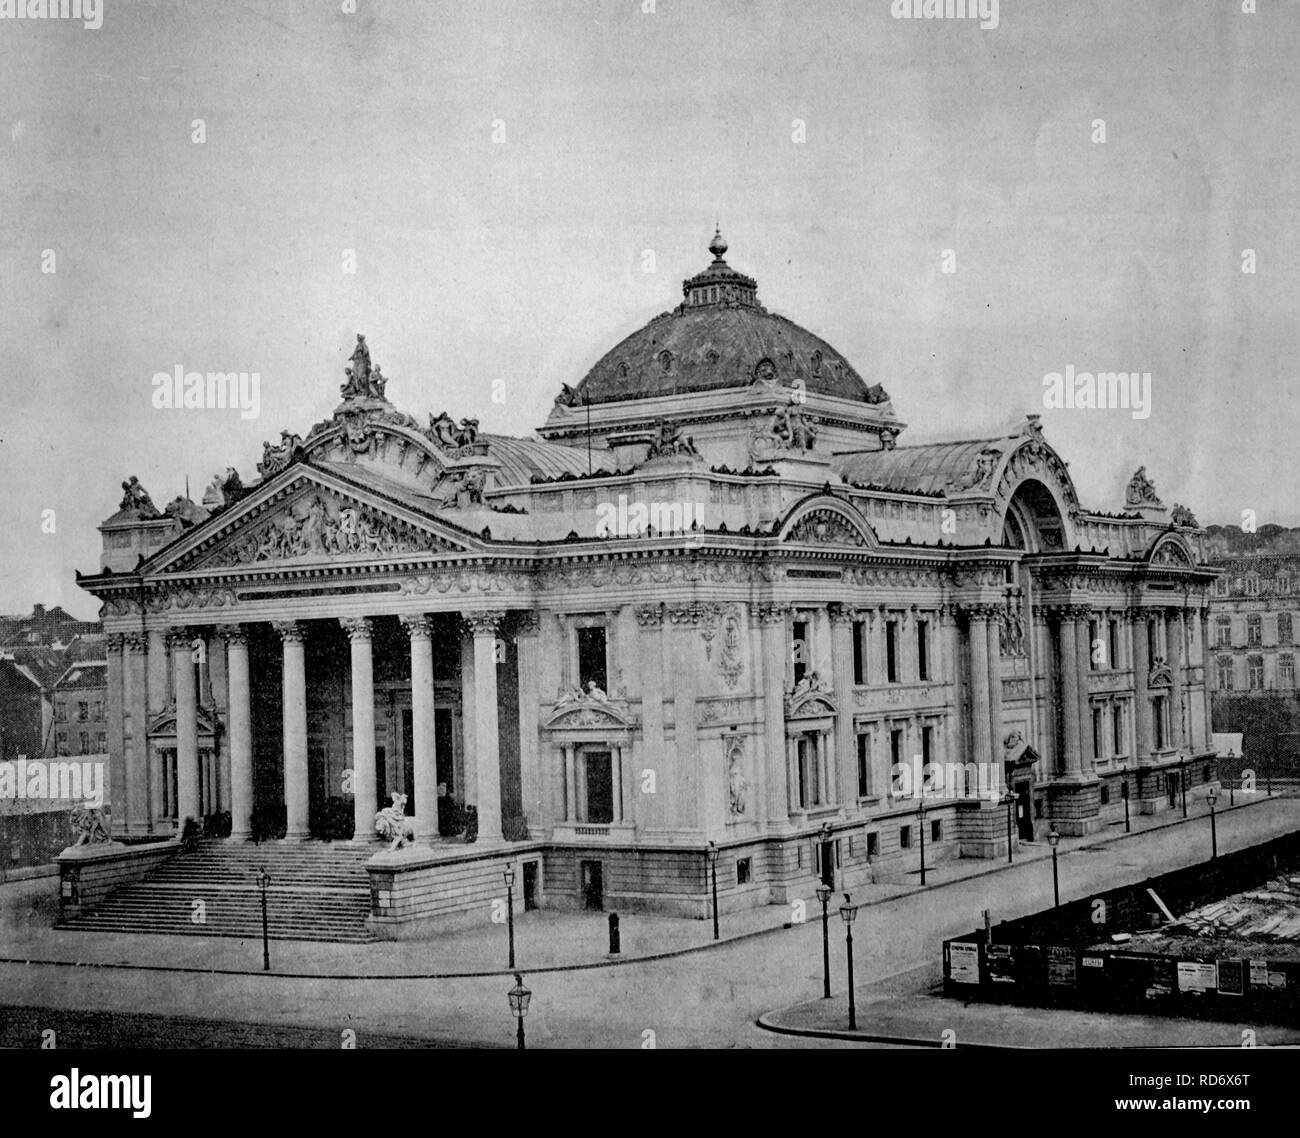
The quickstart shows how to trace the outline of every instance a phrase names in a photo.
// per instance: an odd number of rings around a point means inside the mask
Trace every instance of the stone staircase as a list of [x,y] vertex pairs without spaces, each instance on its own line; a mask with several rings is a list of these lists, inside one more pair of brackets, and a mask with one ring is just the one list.
[[[258,940],[262,932],[260,898],[256,875],[263,866],[272,878],[268,891],[268,930],[271,939],[364,943],[377,940],[363,923],[370,910],[369,880],[363,865],[377,849],[317,841],[288,843],[274,841],[258,844],[209,839],[200,842],[197,851],[175,855],[144,880],[117,890],[93,911],[60,921],[56,927],[90,931],[249,938]],[[202,901],[202,922],[195,918],[198,900]]]

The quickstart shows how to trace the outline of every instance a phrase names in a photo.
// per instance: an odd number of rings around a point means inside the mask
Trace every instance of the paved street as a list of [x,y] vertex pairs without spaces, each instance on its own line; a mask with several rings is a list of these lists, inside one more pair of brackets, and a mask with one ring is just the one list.
[[[54,882],[48,879],[5,885],[0,978],[5,1003],[30,1008],[179,1016],[334,1033],[356,1030],[358,1046],[377,1046],[396,1034],[431,1042],[510,1046],[515,1026],[507,1008],[502,927],[487,925],[433,941],[361,946],[273,943],[274,974],[260,974],[260,945],[220,939],[103,936],[50,930]],[[738,938],[712,946],[708,922],[626,918],[623,943],[628,953],[670,954],[611,963],[603,957],[604,917],[599,914],[527,914],[518,920],[520,961],[534,995],[527,1025],[530,1045],[560,1047],[779,1047],[839,1044],[764,1031],[756,1022],[761,1015],[816,1000],[821,990],[821,927],[810,906],[808,923],[786,928],[790,911],[774,907],[723,922]],[[987,906],[997,920],[1020,916],[1052,904],[1051,864],[1036,850],[1010,867],[967,862],[953,868],[948,884],[868,899],[855,927],[855,970],[864,1009],[881,1000],[882,1034],[931,1035],[946,1012],[958,1015],[960,1005],[916,1003],[911,1014],[897,999],[932,982],[943,938],[976,928]],[[1127,883],[1205,858],[1209,825],[1202,819],[1131,835],[1110,833],[1067,843],[1060,861],[1063,900]],[[1219,814],[1221,852],[1294,831],[1300,823],[1300,798],[1274,798]],[[983,1009],[961,1019],[960,1040],[980,1043],[981,1033],[1006,1044],[1069,1046],[1070,1016],[1052,1016],[1059,1039],[1042,1035],[1038,1014]],[[1082,1043],[1114,1046],[1150,1037],[1151,1022],[1142,1017],[1083,1017],[1075,1022]],[[1169,1042],[1224,1042],[1225,1026],[1187,1021],[1157,1021]],[[842,927],[833,927],[832,982],[840,1007],[846,984]],[[23,1032],[35,1033],[39,1014],[3,1030],[4,1043],[23,1045]],[[871,986],[912,972],[905,985]]]

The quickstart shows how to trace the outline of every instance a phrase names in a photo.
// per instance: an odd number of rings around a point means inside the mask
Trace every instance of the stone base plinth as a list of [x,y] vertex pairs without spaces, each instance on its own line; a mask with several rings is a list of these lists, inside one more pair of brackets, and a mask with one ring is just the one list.
[[1063,836],[1082,836],[1099,832],[1105,827],[1105,820],[1101,815],[1101,780],[1094,777],[1082,779],[1065,779],[1045,784],[1047,796],[1047,819]]

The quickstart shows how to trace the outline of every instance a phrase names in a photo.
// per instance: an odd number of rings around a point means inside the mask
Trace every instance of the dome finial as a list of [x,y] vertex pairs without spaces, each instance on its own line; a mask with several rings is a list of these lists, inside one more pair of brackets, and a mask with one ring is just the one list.
[[720,227],[715,220],[715,233],[713,238],[708,247],[709,251],[714,254],[715,259],[720,261],[728,248],[727,242],[722,237],[720,231]]

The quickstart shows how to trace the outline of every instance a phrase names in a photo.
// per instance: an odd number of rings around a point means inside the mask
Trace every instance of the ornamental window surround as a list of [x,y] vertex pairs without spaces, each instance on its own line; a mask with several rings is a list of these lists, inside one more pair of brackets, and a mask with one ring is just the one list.
[[1223,691],[1234,691],[1233,663],[1231,657],[1221,656],[1217,660],[1217,689]]
[[1248,658],[1248,687],[1252,690],[1263,689],[1263,656],[1253,655]]
[[1291,689],[1295,688],[1295,663],[1293,654],[1288,653],[1279,655],[1278,662],[1278,688]]

